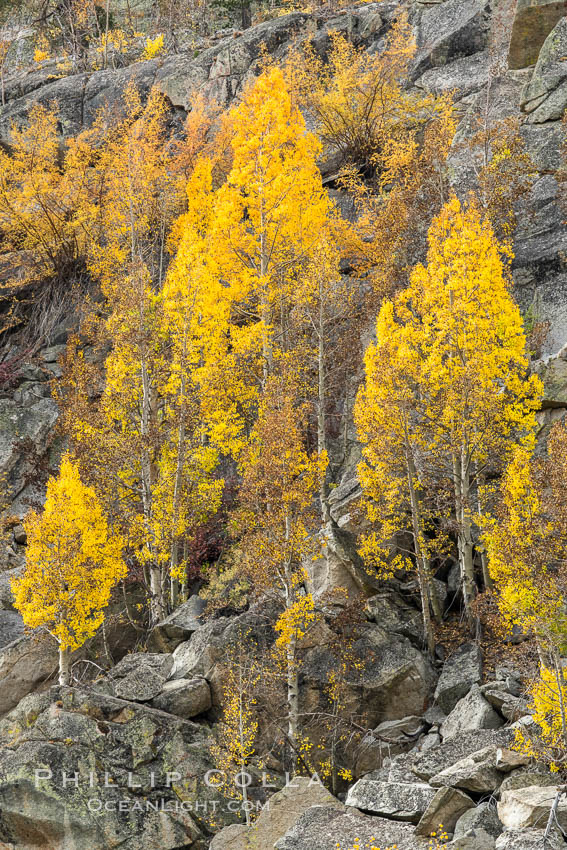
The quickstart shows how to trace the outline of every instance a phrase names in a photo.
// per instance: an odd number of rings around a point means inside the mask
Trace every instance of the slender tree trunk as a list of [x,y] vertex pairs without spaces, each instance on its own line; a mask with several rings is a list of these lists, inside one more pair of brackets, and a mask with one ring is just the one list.
[[[479,545],[478,550],[480,554],[481,560],[484,588],[488,589],[492,589],[494,584],[490,575],[488,560],[485,547],[481,540],[481,545]],[[484,478],[479,476],[478,472],[475,474],[476,481],[477,513],[482,524],[483,508],[481,493],[481,488],[484,484]],[[482,528],[480,528],[478,532],[482,533]]]
[[562,731],[563,747],[567,752],[567,724],[566,709],[563,689],[565,685],[565,680],[562,666],[556,652],[552,650],[552,656],[557,687],[560,710],[560,715]]
[[105,70],[108,64],[108,44],[109,22],[109,14],[110,0],[106,0],[105,9],[105,32],[104,55],[104,60],[103,58],[104,65]]
[[461,497],[462,501],[461,514],[461,525],[463,565],[462,563],[465,606],[467,616],[471,624],[473,623],[472,606],[476,593],[476,589],[474,573],[474,545],[472,535],[472,522],[470,502],[470,476],[465,460],[463,447],[460,466],[461,478]]
[[287,647],[287,683],[288,719],[288,734],[291,744],[292,773],[295,772],[297,761],[296,747],[298,742],[299,722],[299,682],[298,669],[296,661],[296,647],[297,641],[295,635],[291,637]]
[[62,649],[60,646],[59,651],[59,684],[62,686],[69,686],[70,680],[70,651],[67,649]]
[[170,598],[172,611],[177,605],[179,592],[179,581],[176,575],[178,565],[179,543],[176,533],[176,529],[179,517],[180,505],[180,498],[183,475],[183,469],[185,458],[185,443],[186,431],[185,426],[186,404],[186,364],[187,326],[185,330],[181,363],[181,378],[180,391],[181,401],[180,405],[177,447],[177,457],[174,484],[172,514],[172,537],[170,559]]
[[243,30],[248,29],[251,25],[251,13],[250,4],[248,0],[244,0],[241,5],[241,26]]
[[270,325],[271,323],[270,307],[268,297],[267,275],[268,271],[268,249],[266,243],[266,231],[265,214],[262,201],[260,216],[260,265],[261,287],[261,317],[264,325],[263,332],[263,377],[265,383],[272,370],[273,355]]
[[239,678],[240,678],[239,685],[240,690],[239,697],[239,738],[241,757],[241,761],[240,765],[241,769],[243,807],[245,812],[246,826],[250,828],[250,813],[248,809],[248,794],[245,774],[246,772],[246,762],[244,756],[246,742],[245,740],[244,717],[243,694],[242,672],[240,669]]
[[472,629],[473,623],[472,611],[471,607],[474,596],[474,567],[472,557],[472,543],[470,523],[470,513],[466,502],[469,496],[468,489],[469,484],[467,474],[463,470],[462,455],[453,454],[453,470],[455,501],[455,514],[457,526],[457,538],[459,562],[459,569],[466,617]]
[[[151,554],[153,550],[152,535],[151,529],[153,490],[153,466],[149,452],[149,447],[151,411],[152,406],[150,381],[144,357],[142,363],[142,386],[143,390],[141,423],[142,449],[141,465],[143,506],[147,537],[147,544]],[[151,622],[153,626],[165,616],[163,601],[162,571],[158,563],[154,559],[150,564],[150,591],[151,597],[150,606]]]
[[[319,307],[318,330],[318,391],[317,424],[318,452],[319,456],[327,450],[326,427],[326,412],[325,408],[326,398],[326,375],[324,330],[325,322],[323,297],[322,276],[319,274]],[[320,490],[320,495],[322,518],[323,524],[329,521],[329,511],[326,474],[322,475]]]
[[[296,657],[297,641],[295,633],[290,636],[286,649],[288,720],[288,735],[290,743],[290,752],[292,773],[296,771],[297,761],[297,749],[299,726],[299,677]],[[285,564],[286,590],[286,608],[291,608],[295,600],[295,593],[291,565],[289,561]],[[288,543],[291,538],[291,524],[289,516],[285,518],[285,538]]]
[[423,549],[423,530],[415,484],[416,478],[416,471],[409,447],[406,442],[406,465],[410,498],[413,531],[418,579],[422,604],[422,610],[424,633],[429,653],[433,657],[435,646],[435,642],[430,613],[430,571],[428,559]]
[[443,617],[443,612],[435,584],[431,576],[431,572],[428,564],[428,574],[429,578],[428,583],[431,607],[436,622],[441,624]]

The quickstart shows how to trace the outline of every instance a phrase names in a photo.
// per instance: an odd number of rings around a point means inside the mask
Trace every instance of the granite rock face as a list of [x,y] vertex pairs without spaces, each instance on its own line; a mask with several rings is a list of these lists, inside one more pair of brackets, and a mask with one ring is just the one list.
[[[178,850],[183,846],[203,850],[207,845],[203,828],[190,813],[189,802],[199,795],[202,800],[209,792],[201,777],[212,767],[209,755],[210,736],[206,728],[141,705],[98,693],[68,688],[55,688],[47,693],[30,695],[0,722],[0,840],[21,850],[67,850],[71,847],[81,850],[121,848],[125,850],[146,850],[150,847]],[[99,803],[105,806],[103,817],[97,809]],[[184,810],[178,803],[186,800]]]
[[560,19],[543,44],[531,79],[522,92],[521,103],[521,110],[527,114],[527,122],[534,124],[540,124],[552,121],[558,121],[562,119],[567,103],[567,65],[565,58],[567,51],[567,16]]
[[460,700],[467,695],[472,685],[479,684],[482,678],[482,658],[479,648],[473,644],[463,644],[445,663],[435,691],[435,701],[445,713],[451,712]]
[[540,50],[547,37],[561,18],[567,14],[567,2],[563,0],[518,0],[512,27],[508,59],[510,69],[517,69],[536,64]]

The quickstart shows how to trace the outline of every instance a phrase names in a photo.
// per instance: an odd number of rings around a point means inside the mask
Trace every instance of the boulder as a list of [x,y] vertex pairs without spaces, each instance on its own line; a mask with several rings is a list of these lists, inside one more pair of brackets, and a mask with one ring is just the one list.
[[142,702],[151,700],[159,694],[173,669],[173,656],[169,654],[132,653],[125,656],[113,669],[107,681],[111,684],[114,695],[123,699]]
[[205,679],[197,677],[192,679],[180,679],[165,683],[162,692],[152,699],[152,705],[156,708],[184,718],[191,718],[203,713],[211,708],[211,694],[209,685]]
[[[7,482],[14,498],[26,491],[27,495],[42,496],[39,492],[29,484],[29,479],[36,471],[35,465],[38,457],[43,457],[52,442],[54,429],[58,418],[58,406],[52,398],[40,398],[34,403],[20,405],[12,399],[2,398],[0,402],[0,473],[7,475]],[[15,505],[14,510],[26,510],[21,506]]]
[[454,838],[459,838],[464,836],[472,830],[482,830],[495,838],[501,834],[503,827],[498,817],[495,806],[488,802],[482,802],[468,809],[458,820],[454,828]]
[[469,796],[454,788],[444,787],[437,791],[424,812],[416,827],[416,835],[428,837],[442,825],[445,831],[449,833],[453,832],[456,824],[465,813],[474,808],[475,804]]
[[484,697],[481,693],[478,685],[473,685],[468,694],[458,702],[446,719],[441,725],[440,730],[442,738],[446,740],[462,733],[482,729],[498,729],[505,723],[502,718]]
[[148,648],[157,652],[172,652],[181,643],[188,640],[193,633],[202,625],[201,617],[207,604],[199,596],[195,595],[181,605],[170,615],[153,628],[148,641]]
[[531,767],[522,768],[515,770],[505,777],[500,787],[501,794],[505,791],[534,786],[555,786],[557,783],[557,775],[549,772],[538,771],[536,767],[530,766]]
[[3,647],[0,651],[0,716],[14,708],[22,698],[41,685],[51,677],[55,675],[58,669],[58,654],[56,642],[49,636],[37,634],[27,635],[25,634]]
[[215,835],[210,845],[210,850],[266,850],[273,847],[276,841],[284,836],[302,814],[314,806],[323,806],[342,810],[343,806],[318,782],[305,777],[296,777],[288,785],[268,799],[251,830],[242,825],[229,825]]
[[445,663],[435,691],[434,700],[448,715],[453,709],[459,700],[465,696],[474,684],[480,684],[482,677],[482,653],[476,644],[468,643],[461,646]]
[[[140,850],[156,847],[172,850],[190,846],[200,850],[205,846],[204,835],[190,811],[196,800],[203,802],[217,796],[202,782],[195,781],[213,767],[209,754],[211,739],[205,728],[147,707],[88,690],[55,687],[48,693],[27,696],[0,724],[0,842],[11,843],[20,850],[36,850],[40,847],[52,850],[90,850],[94,848]],[[180,800],[187,803],[185,810],[180,807]],[[225,818],[219,807],[217,818]],[[66,777],[76,777],[76,781],[66,781]],[[147,801],[156,808],[146,808]]]
[[519,698],[524,690],[520,682],[512,678],[496,680],[488,682],[480,687],[480,692],[491,705],[500,710],[503,704],[508,701],[511,697]]
[[417,645],[423,646],[423,621],[421,612],[404,600],[401,594],[389,588],[385,588],[367,600],[365,608],[366,614],[370,619],[389,633],[399,634],[407,638]]
[[498,749],[502,748],[503,753],[512,742],[515,735],[508,728],[498,730],[481,730],[474,732],[468,732],[450,739],[429,751],[412,753],[406,758],[411,759],[411,767],[414,773],[421,779],[428,781],[436,774],[484,748],[492,748],[496,756]]
[[444,2],[425,9],[420,20],[417,39],[417,50],[413,65],[415,78],[430,68],[446,65],[461,57],[473,55],[486,49],[488,45],[489,23],[489,4],[484,0],[446,0]]
[[549,34],[561,18],[567,14],[567,0],[518,0],[511,35],[508,58],[508,64],[511,69],[518,69],[535,64],[541,48]]
[[[360,669],[347,674],[345,701],[350,712],[358,715],[358,723],[373,730],[380,722],[422,714],[433,688],[434,672],[430,662],[406,638],[388,633],[377,625],[367,623],[358,627],[358,638],[351,643],[350,652],[355,660],[361,660]],[[338,668],[338,660],[326,644],[307,652],[300,672],[302,711],[309,713],[326,710],[325,688],[332,671]]]
[[[378,580],[366,569],[357,551],[354,539],[348,527],[343,528],[331,520],[322,528],[322,538],[321,556],[312,561],[307,559],[305,566],[307,573],[309,590],[318,598],[339,588],[351,599],[368,596],[379,584]],[[333,199],[344,213],[351,202],[345,196],[340,197],[335,194]],[[350,514],[344,516],[345,525],[350,525]]]
[[13,528],[13,532],[14,540],[18,545],[26,545],[27,541],[27,536],[26,532],[24,528],[20,523]]
[[[275,850],[327,850],[339,846],[345,850],[358,844],[361,848],[375,846],[384,848],[396,846],[405,850],[428,850],[429,842],[416,836],[412,825],[377,817],[368,817],[354,810],[324,806],[315,806],[305,812],[287,832],[274,846]],[[261,850],[268,850],[267,846]]]
[[191,636],[189,640],[178,645],[173,653],[174,666],[171,679],[191,679],[195,677],[205,678],[210,684],[213,706],[220,706],[222,699],[223,669],[233,647],[245,643],[249,652],[261,655],[268,651],[274,640],[274,631],[272,625],[277,616],[277,609],[272,605],[264,602],[253,607],[248,611],[236,617],[222,617],[209,621],[198,628]]
[[460,101],[481,90],[488,83],[489,73],[489,63],[490,55],[488,51],[483,51],[459,59],[444,66],[430,69],[423,74],[416,80],[415,85],[432,94],[441,95],[452,93],[456,101]]
[[414,783],[386,782],[374,779],[372,772],[358,781],[349,789],[346,800],[346,805],[355,807],[363,811],[396,820],[407,821],[417,824],[435,795],[435,791],[428,785],[424,783]]
[[[500,820],[506,828],[512,830],[545,825],[547,821],[557,793],[556,786],[541,787],[537,785],[503,791],[498,805],[498,815]],[[557,821],[562,829],[567,829],[567,797],[564,793],[559,802],[556,811]]]
[[535,124],[561,120],[567,104],[567,70],[565,60],[565,56],[567,52],[567,17],[563,17],[556,25],[545,41],[541,49],[538,60],[531,79],[522,92],[521,105],[522,111],[528,114],[527,121]]
[[544,394],[542,402],[542,407],[547,408],[562,408],[567,407],[567,344],[557,354],[538,361],[534,365],[534,370],[543,382],[544,386]]
[[495,838],[489,833],[483,829],[472,829],[463,835],[455,839],[444,845],[444,850],[494,850],[495,846]]
[[18,612],[11,610],[0,610],[0,648],[4,647],[21,637],[24,631],[24,625],[22,616]]
[[493,792],[498,789],[503,778],[503,774],[509,772],[515,768],[526,764],[530,760],[525,756],[514,751],[489,746],[470,755],[443,770],[429,780],[433,787],[449,786],[472,792],[484,793]]
[[561,835],[558,830],[552,830],[545,843],[544,840],[544,829],[525,829],[521,830],[512,830],[503,832],[496,841],[495,850],[544,850],[564,850],[565,844]]
[[365,735],[357,749],[356,758],[355,775],[359,777],[382,766],[384,760],[409,750],[415,745],[415,740],[424,727],[422,718],[415,716],[411,716],[400,720],[386,721]]
[[[523,311],[533,310],[538,320],[549,322],[549,329],[543,350],[548,353],[555,352],[567,343],[567,276],[561,259],[567,247],[567,236],[563,222],[564,218],[558,196],[558,186],[555,174],[544,172],[534,184],[526,201],[526,213],[519,218],[513,246],[515,256],[512,266],[515,285],[515,296]],[[549,132],[551,143],[557,145],[557,134]]]

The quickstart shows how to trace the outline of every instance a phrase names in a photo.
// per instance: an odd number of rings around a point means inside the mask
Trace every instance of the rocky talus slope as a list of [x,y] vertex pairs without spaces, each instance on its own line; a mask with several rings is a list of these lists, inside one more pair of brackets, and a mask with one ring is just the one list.
[[[371,589],[353,554],[351,504],[359,493],[354,470],[358,454],[351,424],[346,423],[351,444],[340,485],[333,492],[326,555],[312,566],[311,583],[317,597],[337,586],[347,587],[365,613],[352,648],[362,674],[346,682],[348,702],[366,732],[348,754],[354,777],[339,800],[308,779],[296,780],[273,795],[251,831],[247,831],[207,777],[214,766],[210,745],[219,710],[219,662],[242,628],[262,642],[266,637],[266,613],[259,608],[237,615],[205,619],[196,597],[153,631],[147,652],[123,654],[134,646],[135,630],[107,636],[120,662],[93,681],[67,689],[53,685],[57,658],[50,640],[24,633],[20,616],[13,609],[8,582],[25,557],[25,534],[16,523],[0,576],[0,847],[16,850],[160,850],[207,849],[345,850],[356,845],[428,850],[429,836],[442,823],[455,850],[543,850],[544,832],[556,794],[554,778],[511,748],[517,730],[531,725],[520,672],[502,666],[487,676],[478,646],[466,644],[442,663],[433,664],[423,655],[420,618],[411,581]],[[488,121],[523,115],[522,133],[538,174],[515,236],[514,289],[521,306],[550,325],[543,353],[535,367],[545,380],[546,393],[540,417],[543,431],[567,409],[567,281],[561,183],[562,116],[567,104],[567,7],[563,1],[448,0],[409,4],[418,46],[410,82],[430,92],[454,91],[460,116],[458,141],[471,134],[472,116],[482,113]],[[379,49],[399,4],[385,0],[327,15],[292,13],[215,43],[195,56],[193,51],[113,70],[58,77],[46,67],[13,77],[6,82],[6,105],[0,113],[0,141],[9,143],[10,122],[23,122],[32,103],[59,102],[61,134],[70,135],[89,125],[99,108],[120,109],[123,90],[132,77],[144,93],[156,84],[169,100],[172,128],[178,127],[190,106],[191,90],[228,104],[258,69],[263,44],[276,59],[296,40],[310,37],[322,52],[332,31],[342,31],[370,51]],[[33,474],[42,463],[56,463],[61,448],[55,430],[58,412],[49,384],[61,374],[58,362],[74,320],[71,305],[34,358],[18,362],[0,396],[0,470],[9,482],[15,515],[40,496]],[[316,712],[331,661],[327,632],[338,612],[333,609],[305,652],[302,671],[303,711]],[[452,162],[456,183],[467,182],[471,166],[457,144]],[[458,589],[450,572],[437,589],[450,606]],[[250,797],[261,806],[269,795],[256,776]],[[566,846],[555,825],[544,846],[553,850]],[[557,823],[567,831],[567,801],[557,807]],[[334,165],[322,166],[330,186]],[[286,779],[276,770],[276,788]]]

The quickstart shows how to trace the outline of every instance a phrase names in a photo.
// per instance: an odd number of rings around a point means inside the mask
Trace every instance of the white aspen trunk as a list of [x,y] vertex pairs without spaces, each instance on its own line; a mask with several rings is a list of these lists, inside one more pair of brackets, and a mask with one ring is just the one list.
[[[240,689],[239,700],[239,736],[241,756],[242,797],[244,810],[245,810],[246,826],[250,828],[250,813],[248,809],[248,794],[245,776],[246,770],[246,763],[243,754],[245,750],[245,733],[243,715],[244,715],[243,696],[243,687],[241,679],[239,685]],[[240,671],[240,680],[242,675],[242,671]]]
[[70,682],[70,651],[67,649],[62,649],[60,646],[59,651],[59,685],[64,686],[69,686]]
[[409,447],[406,442],[406,464],[411,510],[418,579],[422,604],[423,627],[429,653],[433,657],[435,646],[435,642],[430,613],[430,570],[429,563],[422,546],[422,525],[415,485],[415,470]]
[[185,326],[182,358],[181,365],[180,403],[178,435],[177,442],[177,456],[174,483],[172,514],[172,534],[170,558],[170,598],[172,610],[177,606],[179,591],[179,581],[175,576],[178,564],[179,549],[175,531],[179,517],[180,497],[183,475],[183,467],[185,459],[185,439],[186,433],[185,424],[186,402],[186,370],[187,326]]
[[474,573],[474,545],[472,537],[472,522],[470,504],[470,474],[466,463],[464,447],[463,445],[460,464],[461,482],[460,492],[462,501],[461,514],[461,534],[462,538],[461,549],[463,561],[462,566],[463,585],[466,615],[471,625],[473,621],[472,606],[476,593]]
[[291,753],[292,771],[295,772],[297,761],[297,748],[299,725],[299,683],[298,670],[296,660],[296,638],[294,635],[290,640],[287,649],[287,692],[288,710],[289,714],[288,719],[288,734],[291,745]]
[[[488,560],[485,547],[484,547],[483,543],[479,548],[481,560],[484,587],[491,590],[494,586],[489,570]],[[484,483],[484,479],[479,476],[476,466],[475,467],[476,491],[477,513],[482,523],[483,511],[483,507],[480,489]],[[482,533],[482,527],[478,530]]]
[[[288,738],[290,743],[291,767],[294,774],[297,764],[297,748],[299,725],[299,680],[296,659],[297,640],[294,633],[290,638],[286,650],[287,683],[288,723]],[[291,565],[289,558],[285,566],[286,586],[286,608],[291,608],[295,600],[295,595]],[[290,518],[286,515],[285,524],[285,538],[288,543],[291,536]]]
[[267,284],[266,280],[268,269],[268,257],[265,228],[266,228],[264,208],[262,201],[260,213],[260,272],[262,284],[261,295],[261,317],[264,325],[262,347],[263,345],[263,377],[265,383],[272,370],[273,355],[270,328],[270,308],[268,299]]
[[[319,306],[318,329],[318,392],[317,425],[318,451],[319,456],[327,451],[326,428],[326,415],[325,411],[326,389],[325,355],[324,334],[324,316],[323,293],[322,275],[319,275]],[[329,522],[329,509],[327,497],[326,474],[323,474],[320,487],[320,495],[322,519],[323,523]]]
[[[141,462],[143,507],[148,547],[151,556],[153,552],[152,532],[151,528],[153,492],[153,471],[148,446],[150,431],[151,409],[151,388],[146,363],[142,358],[142,386],[143,392],[142,399],[141,432],[143,444]],[[160,621],[165,615],[163,600],[162,571],[159,565],[154,561],[150,561],[150,610],[152,626]]]
[[560,708],[560,715],[562,730],[563,746],[566,751],[567,749],[567,726],[566,709],[564,701],[563,690],[565,683],[565,681],[562,667],[556,651],[552,651],[552,657],[558,693],[558,697]]

